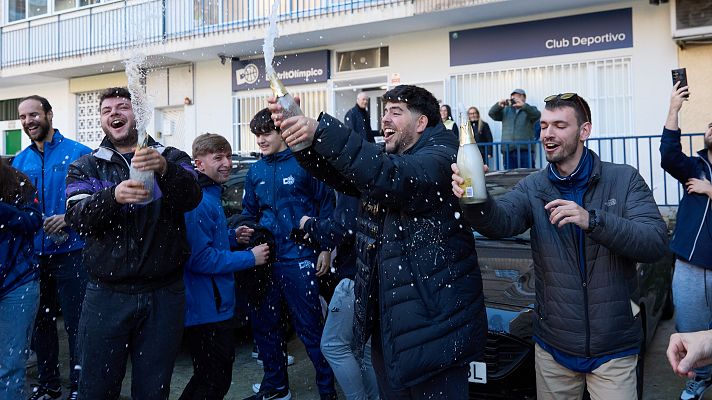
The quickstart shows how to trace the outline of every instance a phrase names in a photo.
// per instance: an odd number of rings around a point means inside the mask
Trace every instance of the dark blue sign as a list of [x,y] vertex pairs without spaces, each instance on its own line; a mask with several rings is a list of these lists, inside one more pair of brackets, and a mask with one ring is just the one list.
[[[330,75],[329,50],[285,55],[274,57],[273,65],[278,77],[286,86],[328,81]],[[269,83],[265,78],[265,63],[264,58],[248,60],[232,60],[232,91],[238,91],[265,88],[269,87]]]
[[632,47],[633,43],[632,26],[632,8],[621,9],[513,24],[450,32],[450,65],[454,66],[575,53]]

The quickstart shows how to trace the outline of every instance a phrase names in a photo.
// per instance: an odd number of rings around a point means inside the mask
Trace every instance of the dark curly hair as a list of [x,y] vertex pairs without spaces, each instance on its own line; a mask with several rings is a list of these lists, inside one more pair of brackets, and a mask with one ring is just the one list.
[[428,121],[427,127],[434,127],[441,121],[439,113],[439,105],[437,99],[426,89],[412,85],[399,85],[385,93],[382,97],[384,103],[390,102],[395,103],[405,103],[409,111],[421,114],[427,117]]
[[130,92],[127,88],[123,87],[114,87],[103,90],[100,94],[99,104],[100,108],[104,100],[108,98],[113,98],[117,97],[126,99],[131,100],[131,96]]
[[0,159],[0,201],[10,204],[16,204],[19,202],[30,202],[34,197],[35,189],[28,177],[18,170],[9,165],[8,161],[4,159]]
[[250,129],[252,133],[256,135],[268,133],[274,131],[278,131],[274,124],[274,122],[271,118],[271,113],[268,108],[264,108],[257,113],[253,118],[250,123]]

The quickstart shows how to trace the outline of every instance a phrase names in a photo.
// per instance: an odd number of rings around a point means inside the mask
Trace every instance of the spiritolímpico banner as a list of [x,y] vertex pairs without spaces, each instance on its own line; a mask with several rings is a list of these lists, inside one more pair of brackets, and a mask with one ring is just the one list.
[[450,32],[450,65],[454,66],[567,54],[633,47],[632,22],[632,8],[621,9],[503,25]]
[[[329,50],[275,56],[273,64],[278,77],[285,86],[308,84],[327,81],[330,77],[329,60]],[[269,83],[265,78],[265,62],[264,58],[243,60],[232,59],[232,91],[240,91],[254,89],[269,88]]]

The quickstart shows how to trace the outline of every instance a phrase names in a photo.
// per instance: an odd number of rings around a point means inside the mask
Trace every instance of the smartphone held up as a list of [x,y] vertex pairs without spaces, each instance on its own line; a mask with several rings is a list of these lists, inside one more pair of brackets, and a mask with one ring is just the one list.
[[[686,73],[686,68],[680,68],[678,69],[674,69],[671,71],[672,75],[673,87],[678,81],[681,84],[677,87],[680,88],[687,86],[688,86],[687,78]],[[688,98],[689,97],[689,93],[684,96],[684,97]],[[689,87],[688,90],[689,92]]]

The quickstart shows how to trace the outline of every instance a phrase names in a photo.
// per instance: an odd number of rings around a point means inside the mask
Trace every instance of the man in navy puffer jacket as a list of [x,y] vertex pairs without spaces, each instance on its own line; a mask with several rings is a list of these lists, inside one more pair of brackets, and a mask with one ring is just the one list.
[[[662,168],[685,186],[686,190],[679,205],[675,230],[670,246],[677,257],[673,279],[673,298],[676,310],[675,315],[678,332],[689,332],[709,329],[712,323],[712,307],[707,299],[708,294],[712,289],[712,213],[712,186],[709,182],[712,178],[712,123],[708,125],[704,138],[705,148],[699,151],[696,156],[689,156],[683,153],[680,140],[681,132],[678,123],[678,114],[688,94],[687,87],[680,88],[677,83],[672,92],[669,111],[663,131],[660,148]],[[699,399],[712,384],[712,367],[695,369],[696,377],[689,380],[681,395],[681,400]]]
[[58,357],[59,347],[57,332],[57,317],[61,308],[68,339],[70,359],[70,390],[76,393],[79,379],[79,365],[77,336],[81,306],[87,282],[87,274],[82,264],[81,253],[84,244],[77,233],[63,220],[66,208],[65,181],[69,165],[77,159],[91,151],[87,146],[64,137],[52,124],[53,114],[52,107],[46,98],[34,95],[23,99],[18,106],[18,113],[25,133],[33,142],[13,159],[13,166],[26,174],[37,188],[39,195],[39,204],[44,216],[43,228],[36,234],[34,247],[40,266],[40,311],[36,317],[33,338],[33,347],[37,354],[39,384],[29,399],[58,398],[62,395]]
[[229,179],[231,167],[231,146],[225,138],[216,134],[206,133],[197,137],[193,143],[193,156],[203,194],[201,202],[197,208],[185,214],[188,241],[191,246],[191,256],[185,267],[184,277],[186,298],[185,335],[188,341],[195,371],[179,400],[202,399],[223,399],[230,389],[235,353],[232,321],[235,305],[235,287],[234,272],[264,264],[269,254],[269,247],[265,244],[255,247],[250,251],[230,251],[238,246],[234,230],[228,231],[227,222],[221,202],[222,184]]
[[484,356],[486,323],[480,271],[477,262],[474,238],[469,224],[459,219],[460,209],[455,198],[449,191],[450,164],[455,162],[458,145],[455,137],[440,121],[438,102],[432,94],[423,88],[409,85],[400,85],[383,94],[384,114],[381,119],[386,148],[370,143],[329,115],[323,114],[316,120],[306,117],[282,120],[281,107],[273,102],[270,106],[288,144],[311,141],[311,146],[295,155],[304,167],[338,191],[360,199],[355,231],[356,262],[353,346],[358,356],[362,355],[369,336],[372,341],[372,359],[382,399],[466,399],[468,391],[468,363]]

